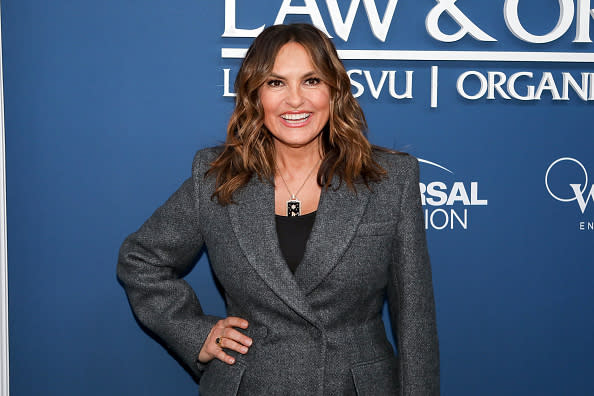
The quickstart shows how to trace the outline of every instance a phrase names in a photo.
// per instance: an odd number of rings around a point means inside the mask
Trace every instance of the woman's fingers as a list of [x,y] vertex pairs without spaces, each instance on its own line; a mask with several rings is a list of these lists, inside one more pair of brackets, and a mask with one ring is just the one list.
[[246,354],[248,351],[248,346],[246,346],[237,342],[230,338],[222,337],[218,345],[222,348],[224,349],[228,349],[236,351],[242,354]]
[[234,317],[228,317],[218,321],[211,330],[199,354],[199,361],[206,363],[215,358],[216,358],[228,364],[235,364],[235,359],[227,354],[223,349],[233,350],[239,353],[244,354],[248,352],[249,348],[252,344],[253,340],[234,328],[235,327],[243,329],[248,328],[248,322],[242,318]]
[[[232,349],[241,352],[240,350],[235,347],[235,344],[248,347],[252,345],[252,339],[237,330],[233,328],[225,328],[221,335],[221,341],[225,343],[221,345],[224,348]],[[227,340],[234,341],[231,343],[226,343]]]

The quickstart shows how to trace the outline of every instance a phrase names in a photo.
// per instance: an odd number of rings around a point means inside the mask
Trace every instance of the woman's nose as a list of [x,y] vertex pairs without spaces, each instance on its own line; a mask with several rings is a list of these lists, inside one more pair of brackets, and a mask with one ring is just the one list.
[[300,107],[303,104],[304,100],[303,91],[302,93],[301,87],[297,86],[292,86],[287,90],[287,94],[285,100],[288,105],[296,109]]

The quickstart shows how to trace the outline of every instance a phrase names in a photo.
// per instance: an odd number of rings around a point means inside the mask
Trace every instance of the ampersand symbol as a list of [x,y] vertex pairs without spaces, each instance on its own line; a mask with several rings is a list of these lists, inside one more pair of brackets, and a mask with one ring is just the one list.
[[[459,40],[467,34],[469,34],[474,38],[481,41],[498,41],[483,31],[466,16],[455,4],[457,0],[436,0],[438,4],[428,13],[425,23],[428,33],[437,40],[444,42],[453,42]],[[439,19],[444,11],[461,27],[455,34],[446,34],[441,31],[438,24]]]

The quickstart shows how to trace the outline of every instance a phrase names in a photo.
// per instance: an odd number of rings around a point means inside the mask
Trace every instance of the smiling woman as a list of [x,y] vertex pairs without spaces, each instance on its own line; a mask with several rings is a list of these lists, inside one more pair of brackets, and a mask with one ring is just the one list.
[[276,140],[277,153],[283,145],[293,148],[303,148],[308,145],[314,145],[315,152],[319,150],[319,137],[323,127],[327,124],[329,118],[330,98],[330,89],[318,76],[308,54],[301,44],[292,42],[284,45],[278,52],[270,78],[260,89],[260,98],[264,112],[264,125]]
[[[351,93],[349,78],[330,39],[310,24],[267,27],[255,40],[244,59],[235,84],[237,97],[224,146],[201,150],[196,154],[191,178],[136,232],[127,238],[120,251],[118,274],[138,319],[172,351],[199,380],[202,395],[439,395],[439,356],[431,275],[419,189],[418,161],[410,156],[371,146],[365,135],[366,125],[362,110]],[[222,318],[206,315],[189,285],[182,278],[205,245],[213,271],[224,291],[228,317]],[[380,313],[387,296],[398,355],[388,341]]]

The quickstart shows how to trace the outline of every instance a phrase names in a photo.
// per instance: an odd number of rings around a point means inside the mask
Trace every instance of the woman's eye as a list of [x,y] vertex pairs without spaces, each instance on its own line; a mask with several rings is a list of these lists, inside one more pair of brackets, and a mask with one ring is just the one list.
[[309,79],[305,80],[305,85],[312,86],[318,85],[321,81],[319,78],[315,77],[311,78],[307,78]]
[[274,88],[282,86],[282,81],[278,80],[269,80],[267,83],[268,86]]

